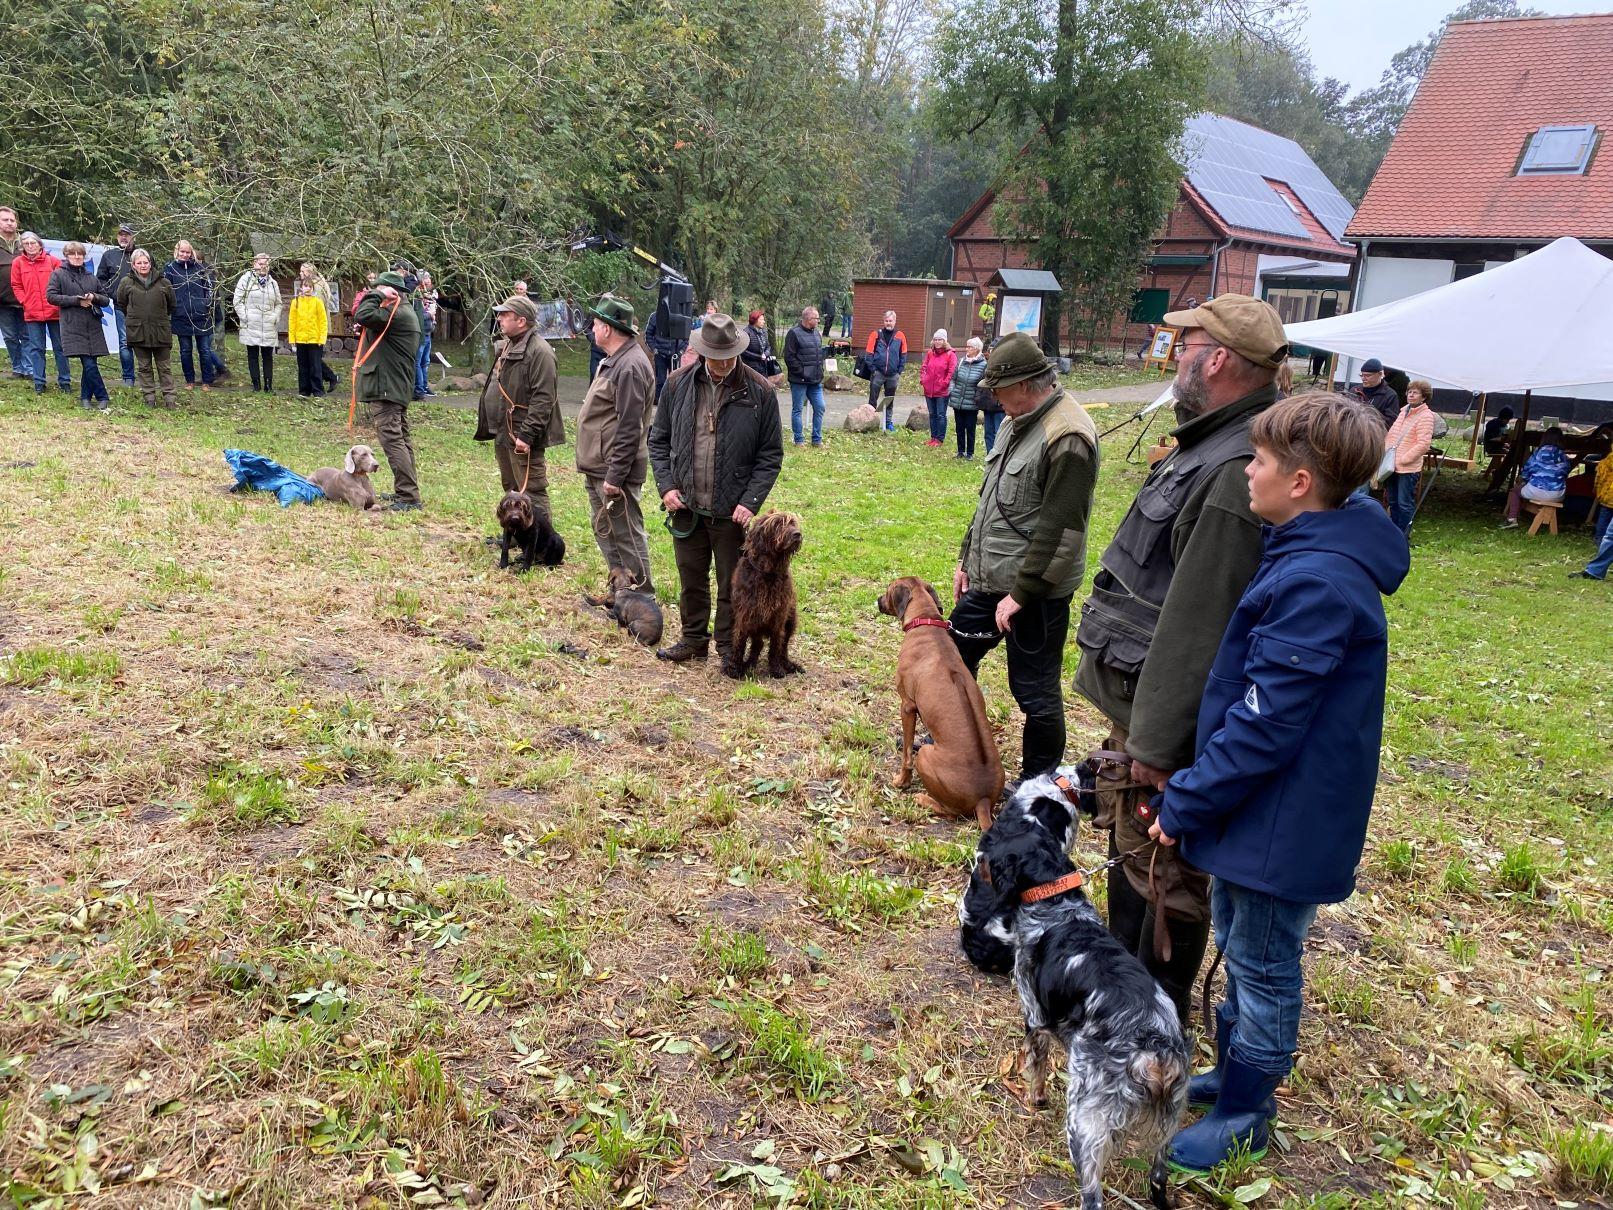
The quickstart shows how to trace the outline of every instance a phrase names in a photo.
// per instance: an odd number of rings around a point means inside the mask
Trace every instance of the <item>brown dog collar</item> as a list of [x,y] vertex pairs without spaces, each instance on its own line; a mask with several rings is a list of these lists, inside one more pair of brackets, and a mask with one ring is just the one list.
[[920,617],[904,623],[903,628],[904,633],[919,627],[933,627],[951,631],[951,624],[948,620],[937,617]]
[[1041,901],[1066,892],[1078,889],[1084,885],[1085,880],[1079,871],[1073,871],[1059,879],[1030,888],[1020,895],[1021,902],[1031,903]]

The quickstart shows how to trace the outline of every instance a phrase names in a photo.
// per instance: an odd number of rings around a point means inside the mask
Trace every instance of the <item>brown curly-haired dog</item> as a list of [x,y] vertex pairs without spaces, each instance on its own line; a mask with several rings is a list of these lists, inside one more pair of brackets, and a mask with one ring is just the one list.
[[725,675],[737,679],[744,677],[759,661],[764,641],[768,644],[768,670],[775,679],[805,670],[789,658],[788,647],[797,625],[796,593],[790,571],[790,560],[803,544],[799,518],[792,513],[771,511],[752,520],[732,582],[733,629],[730,648],[721,668]]

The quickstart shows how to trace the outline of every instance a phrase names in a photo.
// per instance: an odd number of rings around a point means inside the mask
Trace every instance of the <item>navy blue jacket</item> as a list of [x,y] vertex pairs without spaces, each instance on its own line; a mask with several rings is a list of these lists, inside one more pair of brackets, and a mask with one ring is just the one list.
[[904,370],[907,358],[906,335],[899,330],[887,330],[880,326],[870,337],[867,348],[869,369],[890,377],[899,376]]
[[164,267],[163,274],[172,284],[175,295],[175,306],[172,316],[172,331],[177,335],[191,335],[211,333],[215,327],[216,286],[211,268],[194,259],[188,262],[172,260]]
[[1387,626],[1381,596],[1396,591],[1410,569],[1408,544],[1377,503],[1354,497],[1337,510],[1309,512],[1267,532],[1263,559],[1229,623],[1209,675],[1198,718],[1195,762],[1169,779],[1158,819],[1165,833],[1179,839],[1185,860],[1219,879],[1293,901],[1316,904],[1343,901],[1353,892],[1379,768],[1387,663]]

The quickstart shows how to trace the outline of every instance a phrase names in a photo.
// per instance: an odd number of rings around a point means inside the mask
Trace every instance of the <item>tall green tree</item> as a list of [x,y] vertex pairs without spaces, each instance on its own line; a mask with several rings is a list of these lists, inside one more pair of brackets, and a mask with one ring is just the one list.
[[1001,164],[997,221],[1032,244],[1034,260],[1057,276],[1066,293],[1050,298],[1043,338],[1052,346],[1061,342],[1064,305],[1072,309],[1074,331],[1092,345],[1131,296],[1137,271],[1174,196],[1181,169],[1176,157],[1180,133],[1202,97],[1204,50],[1195,33],[1201,9],[1186,0],[974,0],[937,39],[934,76],[938,86],[938,120],[958,138],[983,140],[998,151]]

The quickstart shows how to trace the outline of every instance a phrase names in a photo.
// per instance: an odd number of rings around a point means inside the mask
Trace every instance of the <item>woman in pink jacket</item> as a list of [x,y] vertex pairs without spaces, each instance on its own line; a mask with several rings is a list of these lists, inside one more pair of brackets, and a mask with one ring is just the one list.
[[1385,440],[1385,451],[1394,450],[1394,470],[1385,480],[1391,520],[1404,533],[1409,534],[1416,505],[1417,490],[1424,457],[1431,447],[1435,426],[1435,417],[1428,405],[1432,398],[1432,387],[1426,380],[1415,380],[1408,384],[1406,395],[1407,402],[1388,431]]
[[926,445],[937,448],[943,444],[947,429],[947,409],[951,383],[958,361],[956,351],[949,345],[947,329],[939,329],[933,335],[931,345],[926,351],[920,375],[921,388],[926,398],[929,416],[930,438]]

